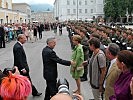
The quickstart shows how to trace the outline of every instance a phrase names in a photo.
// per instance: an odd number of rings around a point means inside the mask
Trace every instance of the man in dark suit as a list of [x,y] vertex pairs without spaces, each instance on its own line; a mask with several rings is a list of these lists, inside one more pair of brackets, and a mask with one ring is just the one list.
[[39,39],[42,39],[42,32],[43,30],[41,25],[38,25],[37,27],[39,35]]
[[5,48],[5,40],[4,37],[5,39],[5,34],[4,27],[2,26],[0,26],[0,48]]
[[[26,41],[26,36],[23,34],[19,34],[17,40],[19,41],[14,45],[13,49],[14,59],[14,66],[17,66],[19,71],[21,75],[26,76],[28,77],[31,82],[31,79],[29,73],[29,67],[27,61],[25,52],[23,48],[23,45]],[[35,88],[33,84],[32,85],[32,95],[35,96],[39,96],[43,93],[39,93],[36,88]]]
[[55,51],[53,51],[54,48],[56,44],[56,39],[54,38],[48,38],[46,42],[47,42],[47,46],[43,49],[42,53],[43,63],[43,74],[45,81],[46,79],[47,88],[46,86],[45,96],[44,100],[51,100],[49,99],[57,93],[57,89],[56,85],[58,73],[57,72],[57,63],[62,64],[67,66],[71,66],[70,65],[75,63],[71,61],[67,61],[60,58],[56,55]]

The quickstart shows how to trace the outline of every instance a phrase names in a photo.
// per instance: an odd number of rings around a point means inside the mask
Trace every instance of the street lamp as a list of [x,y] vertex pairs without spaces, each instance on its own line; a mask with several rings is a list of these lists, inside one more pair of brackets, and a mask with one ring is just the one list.
[[28,19],[29,21],[30,24],[30,19]]
[[26,24],[26,20],[25,18],[25,22]]
[[14,23],[16,23],[17,18],[17,14],[15,14],[14,17]]
[[128,7],[126,10],[126,14],[125,14],[127,18],[127,24],[129,19]]
[[8,16],[6,16],[7,23],[8,25]]
[[78,0],[77,1],[77,21],[78,19]]
[[3,20],[3,19],[0,19],[1,21],[1,25]]

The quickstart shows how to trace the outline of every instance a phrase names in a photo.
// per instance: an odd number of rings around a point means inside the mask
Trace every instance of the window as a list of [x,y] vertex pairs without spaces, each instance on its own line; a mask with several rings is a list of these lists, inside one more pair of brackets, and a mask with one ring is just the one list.
[[85,9],[85,13],[88,13],[87,9]]
[[3,19],[0,19],[1,23],[2,25],[3,23]]
[[82,13],[82,9],[79,9],[79,13]]
[[76,14],[76,9],[73,9],[73,14]]
[[87,0],[85,0],[85,5],[87,5]]
[[12,20],[10,20],[10,23],[12,23]]
[[93,0],[90,1],[93,3]]
[[68,0],[67,1],[67,5],[70,5],[70,1]]
[[75,0],[73,0],[73,5],[76,5]]
[[67,14],[70,15],[70,9],[67,9]]
[[91,13],[93,13],[93,9],[91,9]]
[[8,2],[6,2],[6,7],[8,10]]
[[82,5],[82,3],[83,2],[79,1],[79,5]]

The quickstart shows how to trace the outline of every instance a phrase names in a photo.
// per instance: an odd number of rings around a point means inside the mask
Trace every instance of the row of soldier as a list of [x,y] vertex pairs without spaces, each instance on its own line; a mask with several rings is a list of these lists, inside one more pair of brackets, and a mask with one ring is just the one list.
[[[100,39],[101,44],[100,45],[100,49],[104,51],[105,53],[105,50],[107,47],[109,43],[115,43],[119,46],[121,50],[128,50],[133,51],[133,36],[132,29],[127,29],[113,28],[106,26],[101,25],[101,26],[91,23],[71,22],[67,24],[67,30],[68,32],[71,45],[72,50],[74,47],[74,46],[72,42],[72,38],[70,38],[74,35],[79,34],[82,38],[81,45],[82,43],[83,47],[85,58],[84,57],[85,60],[90,58],[92,54],[92,51],[88,49],[88,45],[87,42],[91,37],[95,37],[99,39]],[[81,81],[85,81],[87,80],[88,68],[86,67],[84,67],[84,72],[85,70],[83,77],[81,77]],[[109,64],[109,61],[107,61],[107,64]]]
[[[74,49],[74,46],[72,40],[73,35],[80,35],[82,38],[81,43],[83,48],[84,56],[84,61],[90,62],[84,65],[84,75],[80,78],[82,82],[87,80],[88,72],[89,71],[90,84],[92,88],[92,92],[95,100],[103,100],[103,97],[105,97],[105,100],[115,100],[112,98],[122,98],[119,100],[131,100],[131,93],[129,92],[129,85],[132,77],[133,77],[132,73],[133,65],[132,61],[133,55],[133,36],[132,29],[127,29],[113,28],[106,26],[102,26],[104,25],[99,26],[95,24],[89,23],[73,23],[73,22],[67,24],[67,30],[69,34],[69,37],[72,49]],[[122,79],[123,76],[128,72],[130,73],[126,75],[125,79]],[[100,97],[101,92],[106,94],[101,96]],[[126,82],[125,80],[126,78],[130,79]],[[118,88],[120,92],[118,94]],[[124,84],[129,84],[125,86],[124,85]],[[102,54],[98,52],[103,52]],[[100,72],[99,74],[96,72]],[[121,81],[121,83],[117,83]]]
[[91,34],[94,34],[99,36],[97,37],[101,40],[101,44],[103,44],[106,49],[106,47],[107,45],[112,42],[113,43],[115,43],[119,45],[122,51],[123,50],[129,50],[133,51],[133,31],[130,27],[129,29],[116,27],[116,28],[109,27],[104,25],[99,25],[101,26],[91,23],[75,23],[71,22],[73,23],[68,23],[67,29],[68,29],[69,34],[70,38],[73,34],[78,34],[82,32],[83,32],[88,39],[89,39]]

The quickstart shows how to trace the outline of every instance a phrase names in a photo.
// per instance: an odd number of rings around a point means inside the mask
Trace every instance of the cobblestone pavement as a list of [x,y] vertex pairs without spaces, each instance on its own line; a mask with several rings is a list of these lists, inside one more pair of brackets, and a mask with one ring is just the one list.
[[[46,46],[46,42],[45,42],[48,37],[55,36],[57,39],[57,44],[54,50],[56,51],[57,55],[61,58],[68,60],[70,60],[72,50],[71,49],[68,37],[68,34],[65,28],[63,28],[63,34],[62,36],[56,35],[52,32],[54,31],[44,31],[43,34],[43,39],[37,41],[32,43],[31,41],[26,41],[28,42],[24,44],[24,48],[26,53],[28,62],[30,69],[30,73],[33,84],[35,85],[38,90],[38,91],[43,93],[43,95],[39,97],[32,97],[32,95],[29,96],[28,100],[44,100],[45,90],[46,84],[44,78],[43,80],[42,68],[43,70],[42,55],[41,57],[42,49]],[[2,70],[6,67],[12,67],[13,65],[13,54],[12,50],[13,46],[14,45],[16,41],[12,41],[12,42],[6,44],[6,48],[4,48],[0,49],[0,67]],[[73,90],[76,88],[76,84],[74,79],[71,77],[70,72],[70,68],[66,66],[58,64],[58,79],[62,78],[66,78],[68,81],[70,85],[70,90],[69,88],[71,95]],[[89,86],[89,81],[86,81],[81,83],[82,94],[85,100],[93,99],[93,97],[90,85]]]

